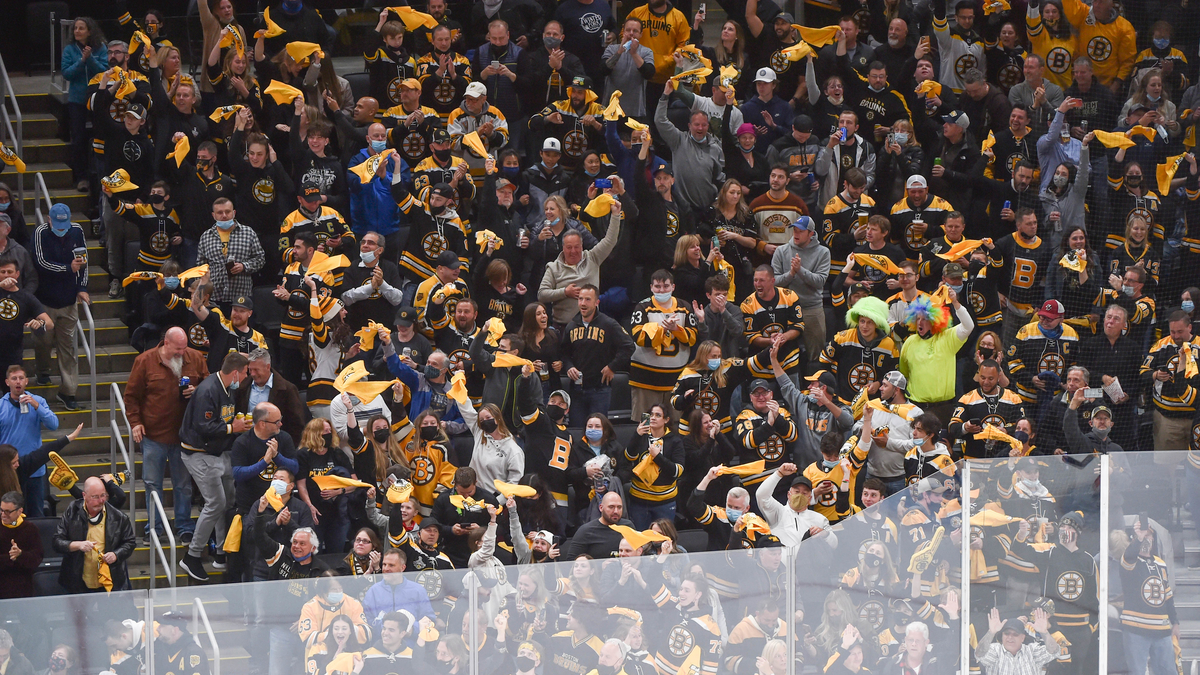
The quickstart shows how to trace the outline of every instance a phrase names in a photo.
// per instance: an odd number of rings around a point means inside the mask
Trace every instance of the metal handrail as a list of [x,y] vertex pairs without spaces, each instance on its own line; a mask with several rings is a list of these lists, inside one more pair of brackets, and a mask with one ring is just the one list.
[[110,466],[111,472],[116,472],[116,463],[117,451],[119,449],[129,475],[130,494],[129,499],[129,519],[136,524],[136,495],[134,487],[135,479],[134,465],[122,439],[122,432],[118,422],[117,413],[120,412],[120,417],[125,423],[126,431],[131,443],[131,448],[133,443],[131,427],[125,412],[125,404],[117,383],[110,383],[110,437]]
[[[148,501],[148,515],[150,538],[155,552],[165,568],[169,585],[172,590],[172,610],[176,609],[176,599],[175,594],[177,561],[176,542],[172,527],[160,499],[157,491],[147,489]],[[170,551],[170,561],[169,565],[162,545],[156,533],[156,521],[160,514],[164,530],[167,535]],[[156,558],[153,554],[150,558],[150,591],[156,589]]]
[[84,336],[85,328],[79,317],[78,311],[75,322],[76,326],[75,338],[76,344],[75,350],[77,355],[79,345],[81,342],[89,365],[91,397],[91,426],[95,427],[97,423],[97,376],[95,334],[95,325],[89,305],[83,302],[78,302],[77,306],[82,308],[84,317],[86,321],[86,337]]
[[200,598],[196,597],[193,602],[193,639],[198,633],[198,620],[202,620],[206,632],[213,652],[213,657],[211,661],[211,675],[220,675],[221,665],[220,649],[205,610]]
[[[35,181],[35,191],[34,208],[38,225],[48,221],[49,211],[53,204],[41,172],[37,172],[34,177]],[[45,199],[46,211],[44,215],[41,208],[41,199]]]
[[[6,133],[8,138],[13,138],[13,151],[20,157],[23,151],[23,116],[20,110],[16,94],[13,88],[2,56],[0,56],[0,82],[3,86],[0,93],[8,98],[12,103],[13,113],[10,118],[7,105],[0,105],[0,116],[3,120],[3,127],[0,131],[0,135]],[[17,173],[17,187],[21,211],[24,215],[24,174]],[[16,121],[15,133],[11,122],[14,117]]]
[[67,44],[67,32],[74,23],[74,19],[58,19],[56,13],[52,12],[50,16],[50,75],[51,85],[61,93],[67,93],[67,86],[61,71],[58,67],[62,47]]

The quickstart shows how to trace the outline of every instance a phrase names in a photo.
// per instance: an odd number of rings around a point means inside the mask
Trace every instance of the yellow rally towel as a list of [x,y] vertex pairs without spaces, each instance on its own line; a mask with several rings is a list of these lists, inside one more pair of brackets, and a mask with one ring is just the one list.
[[486,322],[487,337],[484,339],[486,344],[493,347],[497,347],[499,339],[504,335],[505,327],[502,320],[498,317],[493,317]]
[[138,272],[134,272],[123,279],[122,286],[125,287],[132,283],[139,281],[154,281],[157,283],[163,279],[163,275],[157,272],[142,271]]
[[494,483],[496,490],[507,498],[512,497],[531,498],[536,497],[537,493],[536,489],[530,486],[524,485],[513,484],[497,480]]
[[769,535],[771,531],[769,524],[761,517],[751,512],[746,514],[736,523],[738,531],[745,530],[749,539],[753,542],[758,534]]
[[1006,525],[1019,519],[1011,517],[990,509],[983,509],[971,516],[970,521],[970,526],[987,527],[996,527]]
[[111,174],[101,179],[102,186],[106,188],[112,193],[117,193],[139,189],[139,186],[132,182],[129,175],[125,169],[118,169]]
[[435,642],[439,639],[440,635],[433,621],[427,617],[423,617],[420,622],[420,626],[419,639],[428,644],[429,643]]
[[11,149],[0,143],[0,161],[7,165],[15,167],[18,173],[26,173],[26,165],[22,159]]
[[350,673],[354,672],[355,664],[354,659],[355,653],[349,652],[344,652],[334,657],[327,665],[324,672],[329,675],[335,672],[346,673]]
[[701,67],[684,71],[672,76],[669,80],[676,86],[678,86],[679,82],[684,79],[690,77],[705,78],[713,72],[711,68],[707,67]]
[[209,273],[209,268],[207,264],[203,264],[186,270],[178,275],[181,284],[188,279],[196,278],[200,278]]
[[1084,251],[1080,250],[1078,251],[1070,251],[1059,259],[1059,265],[1067,269],[1077,272],[1083,272],[1087,265],[1087,262],[1081,255]]
[[863,415],[868,399],[867,387],[861,389],[851,405],[851,411],[855,420],[861,419]]
[[660,474],[660,470],[651,455],[648,452],[637,465],[633,468],[633,473],[642,480],[645,484],[653,484]]
[[285,50],[292,59],[303,67],[308,65],[312,57],[319,59],[324,58],[325,55],[318,44],[310,42],[297,41],[286,44]]
[[186,158],[190,151],[190,142],[186,134],[180,137],[175,143],[174,148],[171,152],[167,154],[167,158],[173,158],[176,162],[178,168]]
[[464,135],[462,142],[463,146],[470,149],[481,158],[487,159],[491,157],[481,138],[477,130]]
[[391,503],[397,504],[406,502],[410,499],[413,489],[412,483],[406,480],[399,480],[389,488],[386,494],[387,500]]
[[273,80],[270,85],[265,88],[262,93],[271,96],[277,104],[282,105],[288,104],[303,95],[300,90],[277,80]]
[[1165,198],[1171,191],[1170,185],[1178,169],[1186,158],[1186,152],[1172,157],[1168,157],[1165,164],[1161,164],[1156,167],[1156,173],[1159,191],[1160,196]]
[[888,275],[894,275],[901,274],[902,270],[889,258],[880,254],[854,253],[854,258],[857,265],[865,265],[876,269]]
[[669,538],[652,530],[638,531],[628,526],[612,524],[608,527],[621,534],[626,541],[635,549],[640,548],[646,544],[652,542],[668,541]]
[[51,485],[61,490],[68,490],[75,485],[78,480],[78,476],[58,453],[52,451],[48,455],[50,461],[54,466],[48,478]]
[[966,256],[984,244],[985,240],[964,239],[952,246],[949,250],[944,253],[937,253],[938,257],[951,261],[957,260]]
[[325,490],[345,488],[369,488],[374,487],[370,484],[356,480],[333,475],[314,476],[309,477],[320,489]]
[[375,178],[381,164],[387,160],[390,156],[396,152],[393,148],[387,148],[382,152],[371,155],[363,162],[357,165],[350,167],[350,171],[356,175],[360,180],[360,184],[366,184]]
[[828,26],[821,28],[813,28],[792,24],[792,28],[796,29],[799,33],[802,40],[810,44],[815,47],[820,47],[837,42],[837,34],[840,30],[839,26],[835,25]]
[[726,466],[718,466],[718,475],[735,475],[743,477],[748,477],[756,475],[765,471],[765,459],[728,467]]
[[340,392],[344,392],[349,385],[367,377],[368,372],[364,362],[360,360],[353,363],[342,370],[335,379],[334,384],[335,388]]
[[246,52],[244,43],[241,35],[238,30],[232,28],[218,41],[218,47],[223,48],[227,48],[232,46],[239,57],[244,57]]
[[529,360],[503,352],[496,352],[493,357],[493,368],[504,368],[522,366],[533,366],[533,363]]
[[355,336],[359,338],[360,350],[367,351],[373,349],[376,336],[381,328],[386,329],[386,327],[370,319],[368,325],[358,331],[355,332]]
[[[870,399],[866,401],[865,407],[884,412],[891,412],[887,406],[886,406],[877,399]],[[875,433],[878,435],[878,432]]]
[[597,218],[603,217],[611,213],[611,205],[617,200],[610,194],[602,191],[597,197],[590,201],[584,209],[584,212],[588,215]]
[[216,109],[210,114],[209,118],[215,122],[221,122],[232,117],[246,106],[235,104],[233,105],[223,106]]
[[801,41],[796,44],[785,48],[780,52],[791,62],[797,62],[811,55],[815,57],[817,55],[810,44],[804,41]]
[[734,279],[734,271],[732,265],[722,257],[714,261],[713,267],[716,272],[725,275],[729,282],[729,294],[736,295]]
[[[484,500],[465,497],[458,494],[452,494],[449,498],[450,503],[457,509],[462,510],[470,508],[476,508],[480,510],[486,511],[490,504]],[[504,506],[496,506],[497,513],[502,512]]]
[[930,540],[922,544],[916,551],[911,558],[907,571],[913,573],[923,573],[929,566],[933,560],[937,549],[945,534],[944,527],[939,526]]
[[438,25],[438,21],[432,15],[421,12],[407,6],[387,7],[389,12],[396,14],[404,24],[408,31],[414,31],[423,26],[430,29],[434,28]]
[[1011,10],[1011,6],[1008,0],[994,0],[984,5],[984,13],[989,16],[999,11],[1006,11]]
[[480,253],[483,254],[486,250],[488,241],[495,242],[495,248],[498,249],[503,246],[503,240],[494,232],[485,229],[477,232],[476,235],[476,243],[480,248]]
[[1129,130],[1132,135],[1140,135],[1152,142],[1156,139],[1157,132],[1155,129],[1141,125],[1136,125]]
[[1185,342],[1183,348],[1183,354],[1186,359],[1184,374],[1186,378],[1190,379],[1195,377],[1200,371],[1200,367],[1197,363],[1198,353],[1197,355],[1198,348],[1189,342]]
[[136,92],[136,87],[126,71],[118,66],[114,66],[110,71],[111,76],[118,82],[118,86],[114,96],[118,99],[124,99]]
[[436,304],[441,304],[448,298],[463,296],[463,290],[455,286],[443,286],[433,293],[432,298]]
[[353,383],[346,386],[345,393],[354,396],[363,402],[370,402],[400,381],[397,378],[389,381],[369,381],[361,380]]
[[1111,132],[1096,129],[1092,131],[1097,139],[1107,148],[1133,147],[1135,143],[1123,133]]
[[264,494],[269,505],[277,512],[281,510],[284,505],[280,496],[275,491],[275,490],[269,486]]
[[241,514],[235,514],[231,520],[222,549],[227,553],[236,553],[240,552],[240,548],[243,525]]
[[130,53],[136,53],[139,48],[144,48],[148,51],[145,53],[153,52],[154,48],[151,39],[142,31],[139,30],[134,32],[129,42],[129,47]]
[[914,89],[915,93],[924,95],[928,98],[933,97],[940,97],[942,90],[942,85],[938,82],[931,79],[923,82]]
[[318,275],[335,270],[340,268],[349,267],[350,261],[345,255],[339,254],[340,255],[327,257],[323,260],[310,264],[305,275]]
[[641,123],[633,118],[629,117],[626,120],[626,126],[630,128],[635,131],[648,130],[649,126]]
[[981,152],[987,150],[991,148],[995,145],[996,141],[994,136],[994,132],[989,131],[987,139],[982,143],[981,148]]
[[447,396],[461,405],[469,405],[468,400],[468,396],[465,384],[466,377],[464,371],[456,371],[451,379],[451,387],[447,392]]
[[949,287],[943,284],[936,289],[930,296],[931,302],[935,304],[946,305],[950,304],[949,291],[950,291]]
[[263,12],[263,16],[266,27],[265,31],[261,29],[255,32],[255,38],[272,38],[284,34],[286,31],[271,19],[269,15],[269,8],[265,8]]
[[611,607],[606,611],[610,616],[615,615],[624,616],[631,619],[641,625],[643,618],[639,612],[631,609],[620,607]]
[[613,121],[626,116],[620,105],[619,100],[622,94],[620,90],[616,90],[611,94],[609,103],[603,112],[603,118],[607,121]]
[[1007,443],[1014,448],[1021,448],[1022,443],[1005,432],[1000,428],[991,424],[985,424],[982,431],[974,435],[974,439],[979,440],[995,440]]
[[954,499],[943,503],[936,516],[940,521],[954,514],[961,512],[961,505],[957,499]]

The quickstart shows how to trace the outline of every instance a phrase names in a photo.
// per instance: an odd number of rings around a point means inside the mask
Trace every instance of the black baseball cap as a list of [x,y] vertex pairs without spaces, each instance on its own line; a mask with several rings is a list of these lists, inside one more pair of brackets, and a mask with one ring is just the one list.
[[432,517],[424,517],[418,525],[418,529],[423,530],[432,527],[439,527],[440,523],[436,519]]
[[750,394],[761,388],[766,389],[770,391],[771,387],[767,381],[763,379],[755,379],[750,382],[749,388],[747,390]]
[[662,171],[672,176],[674,176],[673,166],[669,163],[664,161],[656,164],[652,173],[652,175]]
[[318,201],[320,196],[325,194],[322,184],[314,180],[304,180],[301,185],[301,189],[300,193],[301,197],[308,201]]
[[822,369],[804,378],[808,382],[817,382],[824,386],[831,391],[837,389],[837,379],[832,373],[827,370]]
[[457,199],[458,194],[454,188],[447,183],[437,183],[431,188],[430,195],[438,195],[450,199]]
[[129,105],[126,110],[126,114],[128,114],[139,120],[145,119],[147,111],[143,105],[135,102]]
[[457,270],[461,267],[461,261],[455,253],[446,249],[440,253],[436,260],[436,265],[440,267],[446,267]]
[[241,307],[253,311],[254,308],[252,298],[248,296],[237,296],[230,305],[233,307]]
[[785,546],[776,535],[772,534],[761,535],[760,533],[754,541],[754,548],[758,549],[769,548],[782,548]]
[[450,134],[444,129],[437,129],[432,133],[431,140],[432,143],[447,143],[451,142]]
[[811,133],[814,127],[813,120],[807,115],[802,114],[796,116],[793,121],[793,130],[804,133]]
[[417,311],[412,307],[406,306],[399,308],[395,316],[394,325],[401,327],[409,327],[415,324],[417,317]]
[[810,479],[801,474],[797,474],[793,479],[789,487],[794,487],[798,485],[802,485],[807,487],[811,490],[813,486]]

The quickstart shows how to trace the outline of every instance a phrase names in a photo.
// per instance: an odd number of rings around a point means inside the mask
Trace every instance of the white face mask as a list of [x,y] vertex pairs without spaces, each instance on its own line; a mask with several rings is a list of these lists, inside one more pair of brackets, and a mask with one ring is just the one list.
[[375,261],[377,257],[377,253],[373,251],[360,252],[360,258],[364,264],[370,264]]
[[1055,187],[1062,188],[1067,184],[1068,178],[1067,176],[1060,175],[1056,175],[1052,177],[1052,181]]

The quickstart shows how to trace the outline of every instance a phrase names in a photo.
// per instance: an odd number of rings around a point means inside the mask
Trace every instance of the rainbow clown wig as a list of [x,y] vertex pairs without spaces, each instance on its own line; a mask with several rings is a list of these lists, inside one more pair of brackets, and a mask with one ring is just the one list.
[[918,333],[917,324],[920,319],[924,319],[930,322],[932,333],[936,334],[940,333],[948,327],[950,320],[950,312],[945,305],[933,302],[929,295],[920,295],[908,305],[904,319],[905,325],[914,333]]
[[860,317],[866,317],[873,322],[880,333],[885,334],[889,332],[888,311],[888,305],[882,300],[873,296],[866,296],[858,300],[847,313],[846,322],[848,327],[856,327]]

